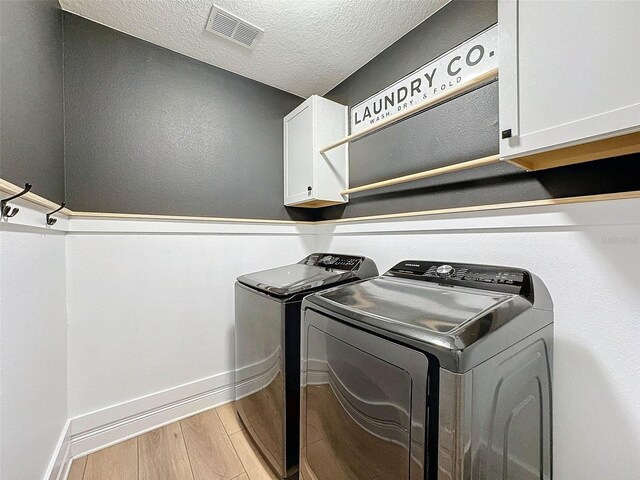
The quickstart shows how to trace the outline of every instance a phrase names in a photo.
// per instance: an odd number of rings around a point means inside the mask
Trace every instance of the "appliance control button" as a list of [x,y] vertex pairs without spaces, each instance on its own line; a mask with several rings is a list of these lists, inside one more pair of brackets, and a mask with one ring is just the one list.
[[438,276],[442,277],[446,277],[450,276],[455,272],[454,268],[450,265],[442,265],[437,268],[436,272],[437,272]]

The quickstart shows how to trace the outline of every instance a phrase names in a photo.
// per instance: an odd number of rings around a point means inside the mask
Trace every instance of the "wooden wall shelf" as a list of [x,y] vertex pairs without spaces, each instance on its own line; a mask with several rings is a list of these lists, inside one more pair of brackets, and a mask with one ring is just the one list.
[[[60,204],[55,203],[30,191],[19,198],[29,201],[44,208],[53,210],[58,208]],[[0,179],[0,191],[2,191],[12,195],[17,194],[24,189],[5,180]],[[69,216],[73,214],[71,210],[67,208],[63,208],[59,213]]]
[[[346,189],[341,192],[342,196],[382,188],[432,177],[484,166],[502,161],[506,161],[529,172],[554,168],[637,153],[640,153],[640,132],[634,132],[618,136],[566,147],[517,158],[502,160],[498,154],[411,174]],[[388,122],[382,122],[372,127],[345,138],[325,148],[324,151],[374,132],[382,128],[381,124],[394,123],[402,118],[390,118]],[[421,110],[424,105],[419,105],[409,115]],[[461,85],[467,92],[474,80],[467,85]],[[488,76],[478,82],[486,81]],[[446,99],[440,99],[441,103]]]
[[631,154],[640,153],[640,131],[619,136],[571,146],[518,158],[510,159],[506,160],[511,163],[529,171],[534,171],[560,167],[580,163],[609,158]]
[[[506,161],[518,167],[530,172],[566,166],[581,163],[637,153],[640,153],[640,131],[624,135],[540,153],[524,157],[512,159]],[[341,192],[344,195],[382,188],[395,185],[484,166],[502,161],[498,154],[473,160],[454,164],[429,170],[347,189]]]
[[[468,213],[506,209],[538,207],[617,200],[640,199],[640,191],[623,192],[591,195],[534,200],[507,203],[479,205],[420,211],[384,214],[319,221],[315,222],[307,221],[256,219],[217,217],[180,216],[172,215],[142,214],[109,213],[105,212],[77,212],[66,208],[60,212],[71,218],[117,219],[126,220],[175,221],[236,223],[292,224],[303,225],[319,225],[352,223],[368,221],[399,219],[423,216]],[[21,198],[35,204],[47,208],[51,208],[59,205],[37,195],[31,193]],[[15,193],[22,188],[0,178],[0,191],[7,193]]]
[[364,185],[347,189],[341,192],[343,195],[381,188],[423,179],[441,175],[479,167],[499,162],[501,158],[497,154],[469,161],[458,163],[451,165],[428,170],[387,180]]
[[496,68],[489,71],[440,94],[436,95],[426,102],[407,109],[399,113],[366,128],[356,133],[347,136],[339,140],[320,149],[321,154],[347,143],[357,140],[418,113],[476,89],[498,78],[498,69]]

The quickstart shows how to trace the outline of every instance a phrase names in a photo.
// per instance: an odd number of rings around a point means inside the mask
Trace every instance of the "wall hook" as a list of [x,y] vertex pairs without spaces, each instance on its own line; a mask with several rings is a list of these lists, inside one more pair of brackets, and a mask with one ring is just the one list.
[[19,212],[19,208],[7,205],[7,202],[22,196],[28,192],[29,192],[32,186],[30,183],[26,183],[24,189],[19,193],[8,198],[4,199],[0,201],[0,208],[1,214],[3,218],[10,218],[15,216]]
[[65,202],[60,203],[60,207],[53,211],[47,214],[46,215],[46,224],[50,226],[53,226],[57,221],[58,220],[54,218],[50,218],[51,216],[61,210],[66,206]]

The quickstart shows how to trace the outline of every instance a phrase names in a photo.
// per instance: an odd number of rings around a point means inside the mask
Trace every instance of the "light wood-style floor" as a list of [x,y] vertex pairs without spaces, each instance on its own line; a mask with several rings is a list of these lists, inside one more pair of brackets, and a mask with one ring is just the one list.
[[236,414],[233,404],[228,404],[168,425],[73,461],[68,480],[276,480],[275,476],[256,450]]

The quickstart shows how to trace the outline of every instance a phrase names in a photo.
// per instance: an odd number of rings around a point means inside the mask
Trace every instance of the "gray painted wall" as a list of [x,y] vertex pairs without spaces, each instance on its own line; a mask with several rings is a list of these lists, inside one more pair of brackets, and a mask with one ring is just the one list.
[[64,200],[64,153],[63,98],[62,31],[62,15],[56,0],[0,0],[0,177],[19,185],[29,182],[33,184],[33,191],[56,202]]
[[301,102],[301,98],[189,58],[65,12],[65,114],[67,200],[72,210],[89,211],[263,218],[307,218],[312,212],[284,208],[283,203],[283,161],[282,118]]
[[[507,163],[352,196],[349,205],[313,210],[283,207],[282,118],[303,100],[295,96],[183,56],[59,10],[56,0],[0,0],[0,176],[14,183],[32,182],[35,192],[58,202],[65,198],[74,210],[286,219],[322,219],[399,212],[639,189],[638,155],[528,174]],[[351,185],[358,185],[498,152],[498,83],[494,83],[351,144]],[[496,22],[496,1],[453,1],[328,93],[328,98],[352,106]]]
[[[506,163],[368,192],[351,195],[349,204],[321,209],[315,218],[327,219],[434,209],[632,190],[639,188],[637,156],[602,161],[531,174]],[[356,186],[497,153],[499,149],[498,112],[498,81],[350,144],[350,185]],[[333,89],[326,96],[344,105],[353,106],[497,22],[497,3],[493,1],[474,1],[454,0]]]

